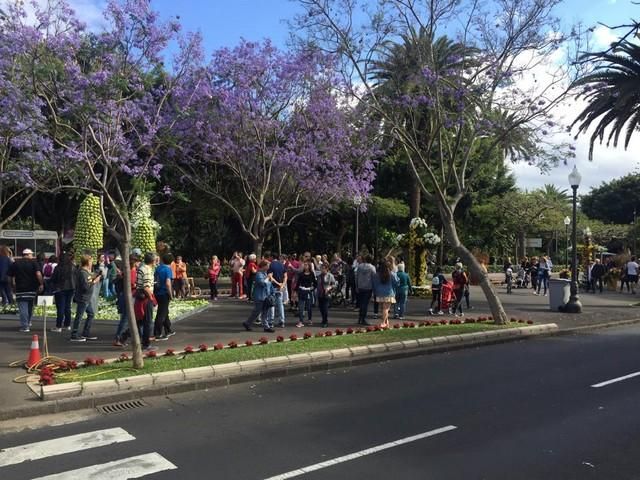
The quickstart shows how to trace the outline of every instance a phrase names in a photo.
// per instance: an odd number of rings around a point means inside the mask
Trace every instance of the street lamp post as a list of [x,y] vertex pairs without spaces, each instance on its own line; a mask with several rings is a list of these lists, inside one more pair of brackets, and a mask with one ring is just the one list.
[[570,223],[571,225],[571,220],[569,216],[564,217],[565,233],[566,248],[565,257],[565,268],[567,269],[569,268],[568,255],[568,243],[569,245],[568,230]]
[[634,206],[633,217],[633,255],[636,256],[637,254],[636,250],[637,230],[637,220],[636,209]]
[[355,251],[354,258],[356,258],[359,253],[359,215],[360,207],[362,203],[362,196],[358,194],[354,196],[354,203],[356,207],[356,218],[355,241]]
[[577,191],[581,180],[581,176],[574,164],[574,167],[568,178],[573,192],[572,201],[573,206],[572,217],[572,270],[569,302],[565,305],[563,311],[567,313],[582,313],[582,307],[578,293],[578,272],[577,247],[577,234],[576,230],[577,216]]

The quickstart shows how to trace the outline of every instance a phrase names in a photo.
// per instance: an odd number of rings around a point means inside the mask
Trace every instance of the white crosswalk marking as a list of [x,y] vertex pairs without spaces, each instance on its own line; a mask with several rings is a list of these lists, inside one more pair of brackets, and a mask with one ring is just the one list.
[[26,461],[32,461],[54,456],[64,454],[105,446],[117,443],[135,440],[134,437],[121,428],[111,428],[43,441],[0,450],[0,467],[11,465],[19,464]]
[[37,478],[32,480],[113,480],[115,479],[122,480],[139,478],[144,476],[163,471],[177,469],[177,467],[160,455],[155,453],[146,454],[79,469]]

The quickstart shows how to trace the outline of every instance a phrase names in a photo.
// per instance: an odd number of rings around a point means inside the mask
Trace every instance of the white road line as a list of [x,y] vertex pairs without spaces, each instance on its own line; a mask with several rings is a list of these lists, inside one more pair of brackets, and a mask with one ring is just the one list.
[[450,425],[395,441],[387,443],[350,454],[305,467],[265,479],[266,480],[282,480],[296,477],[307,473],[372,454],[385,450],[433,436],[453,430],[458,427]]
[[605,386],[622,381],[638,376],[640,376],[640,372],[636,372],[620,377],[619,377],[606,381],[592,385],[591,386],[591,387],[596,388],[604,387]]
[[0,450],[0,467],[17,464],[27,461],[37,460],[48,457],[105,446],[112,444],[134,440],[136,438],[121,428],[111,428],[43,441],[23,445]]
[[32,480],[76,480],[80,479],[85,480],[123,480],[139,478],[155,473],[167,470],[177,469],[178,468],[159,454],[155,453],[146,454],[92,466],[37,478]]

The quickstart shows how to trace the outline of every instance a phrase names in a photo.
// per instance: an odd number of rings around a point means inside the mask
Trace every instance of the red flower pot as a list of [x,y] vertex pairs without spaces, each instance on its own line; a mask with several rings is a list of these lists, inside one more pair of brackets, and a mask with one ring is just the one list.
[[216,343],[214,346],[214,350],[222,350],[224,347],[225,346],[221,343]]

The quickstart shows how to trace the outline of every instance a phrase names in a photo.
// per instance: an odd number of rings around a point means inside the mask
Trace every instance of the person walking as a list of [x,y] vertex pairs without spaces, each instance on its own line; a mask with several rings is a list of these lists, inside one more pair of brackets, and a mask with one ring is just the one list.
[[389,328],[389,313],[390,307],[396,303],[396,293],[399,285],[397,276],[392,271],[388,261],[381,261],[378,270],[373,277],[373,290],[375,294],[375,300],[380,306],[381,320],[380,327],[385,328]]
[[441,298],[442,287],[447,281],[443,273],[442,268],[437,267],[432,279],[431,287],[432,295],[432,299],[428,313],[430,315],[434,315],[434,306],[437,305],[436,314],[443,315],[444,313],[441,308],[442,303]]
[[[462,263],[458,262],[455,266],[455,270],[452,274],[453,290],[455,297],[455,301],[452,313],[453,313],[457,316],[464,316],[462,305],[465,287],[468,282],[468,277],[463,267]],[[507,271],[511,269],[510,265],[505,271],[505,276]]]
[[154,253],[148,252],[144,254],[143,263],[138,266],[136,274],[135,295],[135,302],[134,309],[136,312],[136,319],[141,330],[141,340],[142,348],[146,350],[152,350],[150,343],[152,339],[151,331],[153,319],[153,315],[154,307],[157,302],[153,293],[154,279],[154,273],[153,268],[155,264],[156,257]]
[[210,300],[214,301],[218,301],[218,291],[217,284],[219,276],[221,269],[221,264],[217,256],[213,255],[211,258],[209,266],[207,272],[206,277],[209,283],[210,296]]
[[63,255],[61,260],[55,269],[51,277],[50,281],[54,295],[56,310],[56,326],[50,331],[60,333],[63,328],[70,330],[72,317],[71,312],[71,308],[76,285],[76,272],[72,254],[67,252]]
[[244,293],[243,292],[244,288],[243,283],[243,270],[245,265],[245,261],[242,257],[243,253],[235,251],[230,261],[230,265],[232,276],[231,297],[243,298]]
[[541,287],[543,287],[543,296],[547,296],[548,283],[552,266],[550,259],[546,256],[543,256],[540,260],[537,273],[538,277],[538,282],[536,295],[540,294]]
[[[95,314],[91,301],[93,294],[94,286],[101,281],[101,273],[92,274],[92,259],[91,255],[85,254],[80,258],[80,267],[76,273],[76,286],[74,300],[77,304],[76,309],[76,313],[71,331],[70,342],[84,342],[88,340],[97,340],[97,336],[92,336],[90,331]],[[85,313],[88,314],[83,326],[82,335],[79,335],[79,329],[80,323]]]
[[590,275],[591,277],[591,287],[594,294],[597,287],[600,293],[603,293],[603,278],[606,273],[606,267],[601,263],[600,259],[595,259],[595,262],[591,269]]
[[14,302],[9,273],[10,268],[13,262],[11,252],[8,246],[0,245],[0,299],[3,305],[8,305]]
[[320,273],[318,277],[317,290],[318,304],[322,320],[321,326],[324,328],[328,327],[328,313],[331,297],[331,293],[336,287],[336,281],[334,276],[329,270],[330,267],[328,263],[324,262],[320,264]]
[[283,328],[285,327],[285,308],[284,310],[285,295],[287,292],[288,277],[286,265],[281,261],[279,254],[275,254],[272,262],[271,262],[267,271],[268,277],[273,286],[275,303],[269,310],[270,324]]
[[639,266],[636,261],[636,257],[632,256],[630,260],[625,267],[627,280],[628,284],[626,285],[631,287],[631,294],[636,294],[635,289],[638,283]]
[[267,274],[269,262],[263,258],[258,265],[258,270],[255,277],[253,297],[254,307],[247,320],[242,324],[246,331],[252,331],[251,325],[255,320],[260,319],[265,332],[275,332],[272,325],[269,324],[268,311],[271,306],[266,300],[270,295],[272,291],[272,286]]
[[356,290],[358,298],[359,315],[358,320],[358,324],[369,325],[367,321],[367,316],[369,304],[373,291],[373,278],[376,273],[376,268],[371,263],[371,257],[367,256],[357,265],[356,278]]
[[397,269],[398,286],[396,294],[396,301],[394,318],[397,318],[403,320],[404,318],[408,296],[411,291],[411,281],[409,276],[405,271],[405,263],[398,263],[396,267]]
[[29,249],[24,249],[22,253],[22,257],[14,261],[10,266],[8,272],[8,276],[12,278],[15,289],[16,299],[18,305],[20,321],[20,332],[26,332],[30,331],[34,302],[38,293],[42,293],[44,289],[43,277],[40,269],[34,257],[33,251]]
[[173,287],[176,298],[185,298],[187,294],[187,283],[188,279],[187,274],[187,265],[182,261],[182,257],[178,255],[175,257],[175,261],[171,265],[172,272],[173,278]]
[[313,268],[312,260],[305,260],[302,267],[302,272],[298,273],[296,284],[297,288],[299,308],[298,310],[299,320],[295,327],[301,328],[304,324],[304,314],[307,313],[307,325],[312,325],[313,294],[317,287],[317,280]]
[[161,258],[161,262],[154,272],[154,293],[158,306],[154,326],[154,335],[157,341],[167,340],[171,336],[176,335],[172,328],[169,316],[169,306],[172,299],[172,273],[170,265],[173,260],[173,256],[169,253],[165,253]]

